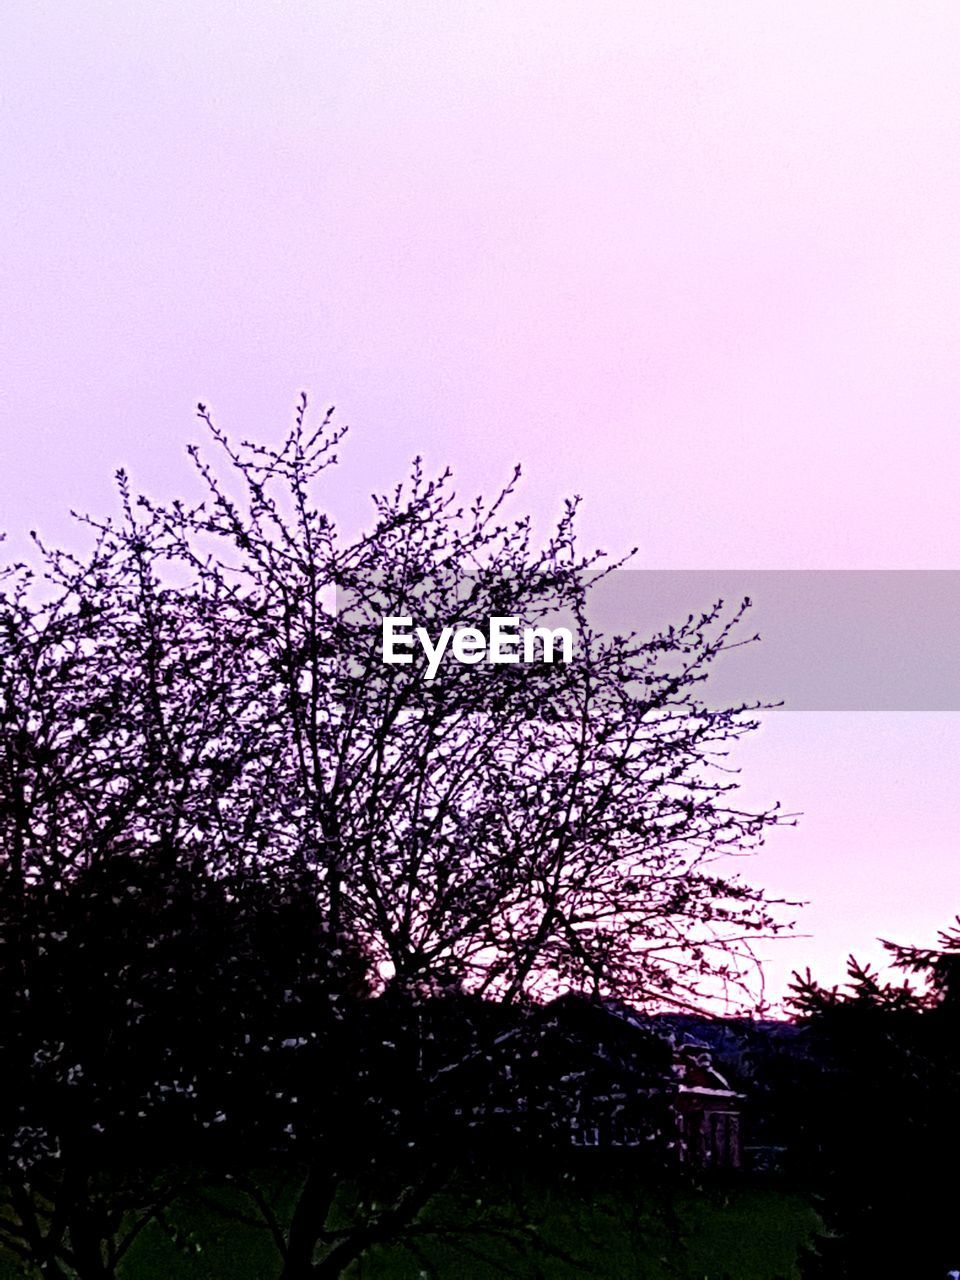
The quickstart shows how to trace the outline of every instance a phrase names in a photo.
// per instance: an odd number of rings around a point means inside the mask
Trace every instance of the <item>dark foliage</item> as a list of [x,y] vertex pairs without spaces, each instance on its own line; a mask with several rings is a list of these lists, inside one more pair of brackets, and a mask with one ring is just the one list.
[[823,988],[808,976],[795,980],[794,1001],[803,1018],[801,1039],[778,1082],[783,1113],[793,1112],[788,1135],[795,1174],[822,1196],[823,1210],[835,1237],[824,1242],[809,1274],[855,1278],[866,1275],[905,1275],[936,1280],[960,1259],[960,1232],[957,1227],[955,1155],[960,1139],[960,1026],[952,983],[955,938],[945,935],[942,950],[925,952],[891,946],[893,957],[932,980],[926,990],[884,981],[851,959],[847,989]]

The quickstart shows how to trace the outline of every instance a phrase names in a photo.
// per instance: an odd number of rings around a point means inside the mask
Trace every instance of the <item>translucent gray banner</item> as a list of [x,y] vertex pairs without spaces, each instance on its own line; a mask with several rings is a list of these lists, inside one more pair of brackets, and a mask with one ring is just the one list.
[[[586,619],[593,631],[606,634],[636,631],[642,640],[712,609],[722,599],[722,618],[730,618],[746,597],[752,604],[730,641],[746,641],[759,632],[759,642],[743,643],[718,657],[699,693],[710,706],[727,706],[747,702],[782,704],[785,710],[846,711],[960,711],[960,571],[888,571],[758,570],[680,571],[618,570],[585,585]],[[476,601],[470,602],[475,579],[422,578],[403,590],[375,575],[373,580],[337,595],[337,613],[370,630],[370,644],[377,645],[383,616],[409,613],[434,631],[467,623],[488,630],[490,614],[524,614],[524,622],[577,625],[569,609],[554,608],[555,593],[546,577],[541,587],[527,583],[516,595],[510,579],[484,579]],[[357,674],[366,669],[351,656]]]

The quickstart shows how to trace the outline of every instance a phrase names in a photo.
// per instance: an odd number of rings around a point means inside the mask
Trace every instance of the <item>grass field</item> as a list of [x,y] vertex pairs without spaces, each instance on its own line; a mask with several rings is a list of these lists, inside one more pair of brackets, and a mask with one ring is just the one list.
[[[645,1280],[799,1280],[798,1258],[815,1240],[822,1224],[804,1197],[776,1187],[734,1182],[698,1192],[689,1188],[661,1192],[624,1187],[585,1195],[572,1191],[526,1189],[522,1214],[502,1197],[471,1202],[471,1211],[465,1212],[462,1199],[437,1198],[423,1218],[437,1225],[473,1228],[454,1243],[425,1238],[415,1253],[399,1247],[372,1251],[348,1273],[352,1280],[420,1280],[424,1277],[457,1280],[490,1280],[513,1275],[558,1280],[593,1277]],[[221,1193],[179,1205],[169,1214],[165,1228],[156,1223],[146,1229],[126,1259],[120,1275],[127,1280],[277,1280],[278,1256],[264,1230],[236,1221],[238,1205]],[[517,1224],[534,1225],[544,1248],[523,1252],[476,1229],[510,1215]],[[0,1266],[2,1280],[25,1274],[7,1262]],[[280,1188],[275,1194],[281,1211],[286,1197]]]

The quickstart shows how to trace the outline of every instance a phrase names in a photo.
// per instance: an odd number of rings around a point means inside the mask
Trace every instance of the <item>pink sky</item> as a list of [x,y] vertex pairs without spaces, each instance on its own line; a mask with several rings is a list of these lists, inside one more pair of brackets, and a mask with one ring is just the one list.
[[[517,459],[526,464],[525,502],[546,521],[570,490],[584,494],[586,539],[615,549],[639,543],[642,568],[957,568],[958,535],[960,274],[960,7],[953,3],[489,3],[47,3],[10,0],[0,43],[1,249],[5,324],[0,331],[0,526],[66,537],[66,509],[108,507],[112,470],[121,463],[152,493],[181,487],[194,403],[202,398],[234,433],[275,433],[302,386],[354,425],[341,510],[358,522],[365,509],[348,496],[390,483],[414,453],[455,467],[468,493],[494,485]],[[839,977],[846,949],[873,956],[876,933],[925,942],[960,909],[956,806],[960,721],[956,715],[797,713],[778,716],[748,750],[749,788],[807,813],[800,829],[780,835],[751,875],[811,903],[804,926],[815,935],[772,962],[771,986],[796,962]]]

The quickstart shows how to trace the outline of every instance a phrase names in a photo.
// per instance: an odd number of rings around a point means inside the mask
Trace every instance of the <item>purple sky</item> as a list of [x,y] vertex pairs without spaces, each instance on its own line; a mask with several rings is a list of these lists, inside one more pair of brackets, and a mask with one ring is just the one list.
[[[960,340],[960,7],[951,3],[536,3],[112,3],[69,4],[14,0],[4,6],[0,83],[3,326],[0,330],[0,526],[65,538],[68,507],[106,509],[117,464],[158,495],[181,488],[194,403],[202,398],[233,433],[276,433],[302,386],[354,425],[340,510],[357,522],[365,510],[348,496],[390,483],[414,453],[455,466],[468,493],[493,486],[517,459],[526,464],[525,502],[545,521],[570,490],[584,494],[587,541],[619,549],[639,542],[642,568],[957,568]],[[814,938],[782,950],[769,975],[775,990],[793,963],[839,977],[846,949],[874,957],[876,933],[925,942],[960,909],[956,800],[960,725],[957,715],[794,713],[776,717],[746,753],[751,791],[807,813],[801,829],[778,836],[752,877],[813,903],[804,919]]]

